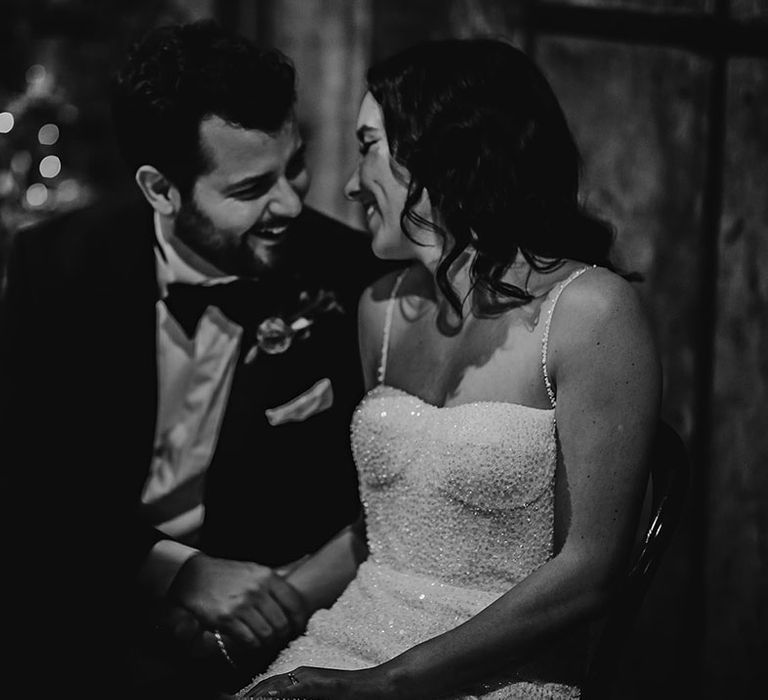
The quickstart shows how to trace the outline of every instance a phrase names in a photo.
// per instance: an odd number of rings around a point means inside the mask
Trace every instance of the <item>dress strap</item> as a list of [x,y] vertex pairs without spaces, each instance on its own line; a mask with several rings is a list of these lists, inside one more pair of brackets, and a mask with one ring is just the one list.
[[378,369],[377,378],[380,384],[384,384],[389,345],[389,340],[396,298],[396,296],[402,281],[409,270],[406,267],[397,277],[391,291],[387,305],[383,335],[380,365]]
[[543,377],[545,386],[552,408],[556,408],[556,397],[549,376],[547,366],[549,336],[553,313],[556,304],[565,287],[582,274],[589,269],[597,266],[593,265],[580,268],[571,273],[565,280],[558,285],[552,302],[548,312],[542,339],[542,351],[541,360]]

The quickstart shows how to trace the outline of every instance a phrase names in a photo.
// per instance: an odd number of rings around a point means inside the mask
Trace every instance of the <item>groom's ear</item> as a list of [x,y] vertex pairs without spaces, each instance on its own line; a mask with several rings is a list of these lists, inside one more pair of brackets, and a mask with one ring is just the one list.
[[151,165],[143,165],[138,168],[135,175],[135,180],[142,193],[152,207],[161,215],[172,216],[178,212],[181,205],[181,198],[178,189],[160,172]]

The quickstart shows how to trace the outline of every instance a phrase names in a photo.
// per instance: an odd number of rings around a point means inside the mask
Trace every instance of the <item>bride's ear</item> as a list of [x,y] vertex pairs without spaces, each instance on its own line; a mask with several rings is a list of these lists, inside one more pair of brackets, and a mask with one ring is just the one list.
[[178,189],[160,172],[151,165],[143,165],[138,168],[135,175],[135,180],[142,193],[149,203],[157,213],[167,216],[172,216],[177,213],[181,205],[181,198]]

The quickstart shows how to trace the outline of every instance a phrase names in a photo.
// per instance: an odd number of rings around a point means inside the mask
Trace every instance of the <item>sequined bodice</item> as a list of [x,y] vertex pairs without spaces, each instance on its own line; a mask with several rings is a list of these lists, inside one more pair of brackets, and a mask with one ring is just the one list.
[[396,570],[432,576],[451,585],[502,592],[528,574],[551,557],[556,446],[553,411],[504,402],[481,402],[438,408],[397,388],[381,384],[369,392],[357,408],[352,425],[352,440],[365,510],[371,560]]

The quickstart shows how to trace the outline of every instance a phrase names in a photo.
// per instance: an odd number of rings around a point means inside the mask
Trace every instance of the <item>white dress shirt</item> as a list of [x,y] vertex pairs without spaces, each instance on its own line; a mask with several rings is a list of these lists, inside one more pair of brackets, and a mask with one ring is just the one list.
[[194,543],[204,517],[203,492],[205,475],[214,452],[233,376],[242,329],[213,306],[207,308],[200,320],[193,338],[189,338],[168,310],[163,300],[169,283],[214,284],[233,280],[196,255],[168,230],[163,220],[155,214],[155,230],[158,243],[156,258],[160,297],[156,305],[158,369],[158,407],[153,460],[141,498],[145,516],[153,526],[175,539],[157,541],[140,572],[140,583],[153,595],[160,596],[165,593],[182,564],[195,552]]

